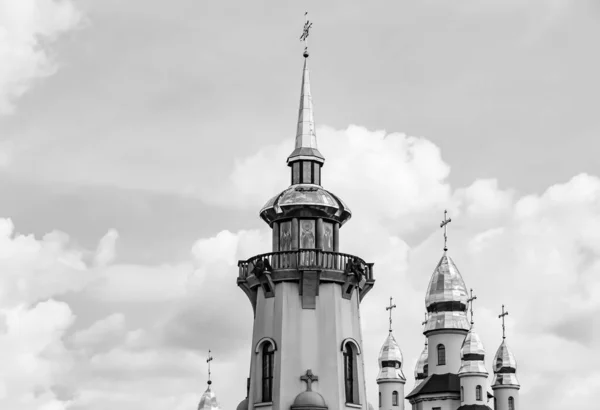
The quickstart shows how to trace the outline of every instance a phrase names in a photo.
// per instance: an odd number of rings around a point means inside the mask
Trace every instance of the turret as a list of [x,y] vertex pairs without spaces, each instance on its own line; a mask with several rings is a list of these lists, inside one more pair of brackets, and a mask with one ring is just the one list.
[[415,388],[421,384],[428,376],[428,344],[426,339],[424,348],[420,355],[415,367],[414,375],[415,379]]
[[402,370],[403,360],[403,356],[399,346],[394,337],[391,326],[392,322],[391,315],[392,309],[396,307],[392,302],[392,298],[390,298],[390,306],[386,308],[390,311],[390,326],[388,335],[380,351],[378,360],[379,364],[379,373],[377,379],[377,383],[379,386],[379,408],[383,410],[404,410],[404,387],[406,380]]
[[506,343],[506,338],[504,322],[504,317],[509,313],[504,311],[504,305],[502,305],[502,313],[498,318],[502,318],[503,338],[502,342],[498,349],[494,358],[493,365],[494,377],[492,385],[492,389],[494,392],[494,410],[519,410],[519,395],[520,385],[516,375],[517,367],[517,363],[513,354]]
[[488,378],[488,373],[485,367],[485,350],[480,338],[472,325],[464,341],[461,351],[461,367],[458,374],[460,380],[461,406],[459,409],[464,409],[474,408],[469,406],[477,405],[482,409],[491,409],[487,406]]
[[[357,256],[340,253],[340,227],[351,218],[351,211],[341,199],[323,187],[321,169],[324,164],[324,158],[317,148],[308,65],[309,51],[305,48],[299,111],[294,149],[286,161],[291,170],[291,185],[270,199],[260,211],[260,217],[272,228],[272,251],[240,261],[237,283],[250,300],[254,313],[250,376],[247,409],[275,410],[340,409],[346,407],[367,407],[360,323],[360,302],[374,285],[373,266]],[[307,38],[310,23],[306,22],[303,38]]]

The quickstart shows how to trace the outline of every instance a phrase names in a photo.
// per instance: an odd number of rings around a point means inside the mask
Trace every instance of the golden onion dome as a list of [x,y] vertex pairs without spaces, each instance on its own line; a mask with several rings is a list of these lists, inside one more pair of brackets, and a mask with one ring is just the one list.
[[198,407],[198,410],[221,410],[221,409],[218,403],[215,395],[211,388],[211,383],[209,380],[208,386],[206,390],[201,397]]
[[435,269],[431,278],[426,295],[425,302],[427,310],[430,314],[424,329],[424,333],[435,330],[442,329],[457,329],[468,330],[470,326],[466,316],[467,303],[468,295],[466,286],[458,269],[452,260],[445,252]]
[[399,346],[391,331],[388,335],[380,351],[378,360],[380,369],[377,380],[393,379],[406,380],[402,370],[403,356]]
[[485,350],[480,338],[476,332],[473,324],[471,327],[463,342],[461,349],[461,366],[458,373],[460,375],[469,373],[488,374],[484,364],[485,354]]
[[496,353],[493,363],[493,370],[495,374],[494,378],[493,385],[511,385],[518,386],[520,385],[516,375],[517,365],[516,359],[508,347],[505,340],[503,340]]
[[423,350],[418,360],[416,365],[414,374],[417,386],[421,381],[428,377],[428,346],[427,341]]

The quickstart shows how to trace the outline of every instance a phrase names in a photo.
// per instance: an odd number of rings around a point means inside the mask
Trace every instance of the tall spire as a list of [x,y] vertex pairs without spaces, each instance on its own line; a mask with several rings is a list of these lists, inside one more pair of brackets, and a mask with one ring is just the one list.
[[304,41],[305,47],[303,52],[304,62],[301,91],[295,146],[294,150],[287,160],[288,164],[300,160],[314,161],[323,164],[324,158],[317,148],[317,144],[313,111],[312,99],[310,89],[310,82],[308,64],[308,59],[309,55],[308,50],[307,40],[312,23],[306,19],[301,39],[299,40]]

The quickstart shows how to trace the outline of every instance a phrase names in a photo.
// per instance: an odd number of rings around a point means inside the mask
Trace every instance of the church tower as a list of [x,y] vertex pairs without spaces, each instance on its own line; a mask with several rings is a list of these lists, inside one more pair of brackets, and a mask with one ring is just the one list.
[[403,356],[399,346],[393,335],[392,328],[392,310],[397,306],[392,303],[392,298],[390,298],[390,305],[385,309],[390,311],[390,325],[388,335],[380,351],[378,360],[380,370],[377,379],[377,383],[379,386],[379,408],[382,410],[404,410],[404,387],[406,380],[402,370],[403,360]]
[[[295,147],[287,159],[291,174],[291,185],[268,201],[260,211],[260,216],[272,230],[272,251],[239,262],[238,286],[245,292],[253,308],[254,316],[247,401],[241,403],[237,408],[276,410],[344,409],[351,408],[367,410],[367,405],[360,320],[360,302],[373,286],[373,265],[358,257],[340,252],[340,228],[351,218],[351,211],[341,199],[323,187],[322,167],[325,161],[317,146],[309,77],[308,61],[309,55],[305,47]],[[312,24],[306,21],[302,38],[305,42]]]
[[519,393],[520,385],[516,375],[517,365],[515,358],[506,343],[504,317],[509,314],[504,309],[504,305],[502,305],[502,314],[498,317],[502,319],[503,340],[496,353],[493,363],[494,378],[492,386],[494,393],[494,410],[519,410]]

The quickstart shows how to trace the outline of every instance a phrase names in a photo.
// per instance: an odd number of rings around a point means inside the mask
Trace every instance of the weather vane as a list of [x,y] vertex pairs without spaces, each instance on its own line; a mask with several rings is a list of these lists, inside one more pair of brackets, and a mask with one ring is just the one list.
[[212,355],[211,354],[211,350],[209,350],[208,355],[208,357],[206,361],[208,365],[208,384],[211,384],[211,374],[210,363],[213,359]]
[[309,55],[308,50],[308,42],[307,37],[308,39],[310,29],[312,26],[312,22],[309,21],[307,17],[307,12],[305,12],[305,22],[302,35],[300,37],[300,41],[304,42],[305,47],[303,55],[306,59]]
[[505,338],[505,321],[504,317],[508,315],[508,311],[505,312],[504,307],[504,305],[502,305],[502,315],[501,313],[498,317],[502,319],[502,325],[503,337],[503,341]]
[[390,304],[387,308],[386,306],[386,311],[389,311],[389,332],[392,332],[392,309],[396,308],[396,305],[391,303],[393,300],[391,296],[390,298]]
[[447,245],[447,225],[451,222],[451,218],[447,218],[447,210],[444,210],[444,220],[441,222],[440,227],[440,228],[444,228],[444,251],[446,251],[448,250]]
[[473,319],[473,302],[476,298],[477,300],[477,296],[473,296],[473,289],[470,289],[470,296],[471,296],[468,300],[467,298],[467,303],[470,303],[471,324],[472,326],[474,322]]

